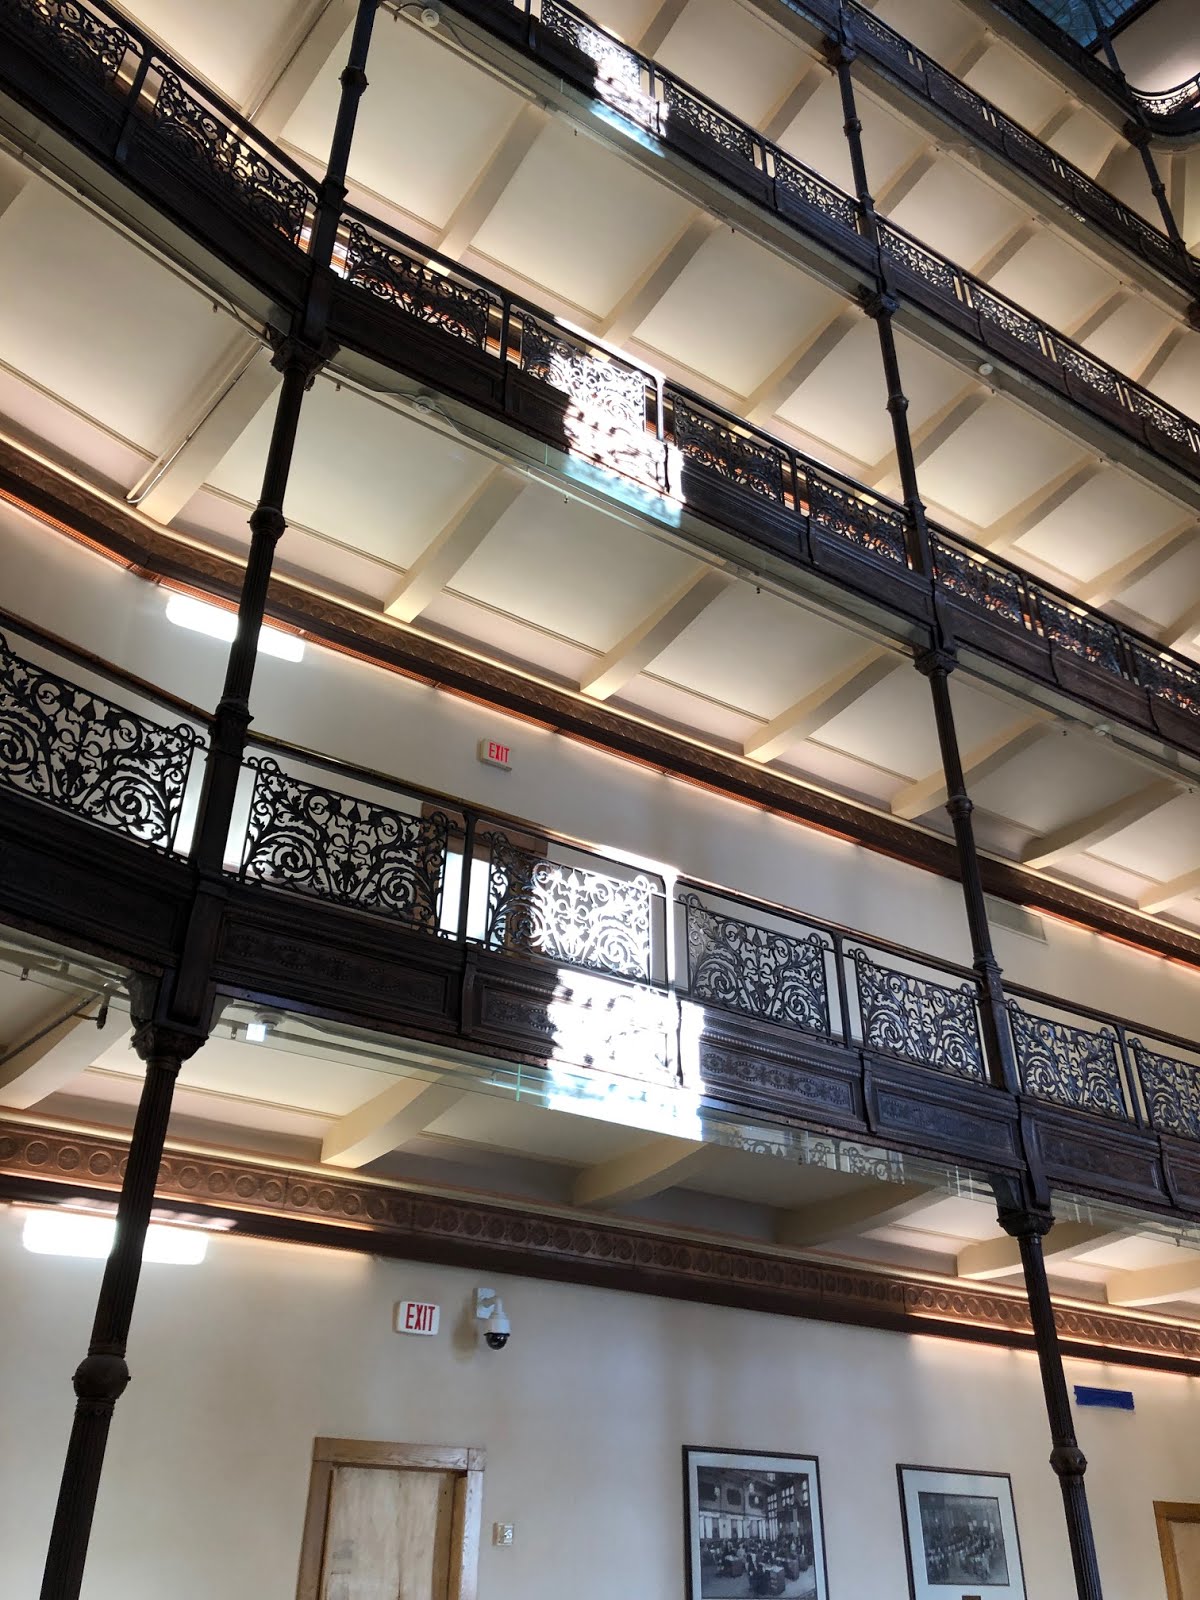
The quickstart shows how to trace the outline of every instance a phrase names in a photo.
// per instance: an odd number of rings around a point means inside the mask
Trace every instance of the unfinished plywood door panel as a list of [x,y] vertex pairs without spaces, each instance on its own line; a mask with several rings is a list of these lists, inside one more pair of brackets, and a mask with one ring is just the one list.
[[1200,1504],[1156,1502],[1154,1506],[1169,1600],[1200,1600]]
[[364,1441],[320,1439],[316,1440],[296,1600],[475,1600],[484,1456],[482,1450],[391,1444]]

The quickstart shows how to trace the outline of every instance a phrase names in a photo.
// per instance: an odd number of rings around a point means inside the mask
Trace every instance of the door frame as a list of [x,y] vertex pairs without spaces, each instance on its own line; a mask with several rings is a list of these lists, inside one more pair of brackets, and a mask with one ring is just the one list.
[[456,1473],[452,1518],[450,1564],[447,1600],[477,1600],[483,1480],[487,1452],[481,1447],[453,1447],[318,1437],[314,1444],[296,1595],[298,1600],[320,1600],[323,1555],[334,1474],[338,1467],[347,1466]]
[[1183,1600],[1174,1546],[1167,1524],[1174,1522],[1200,1523],[1200,1504],[1195,1503],[1154,1501],[1153,1505],[1167,1589],[1167,1600]]

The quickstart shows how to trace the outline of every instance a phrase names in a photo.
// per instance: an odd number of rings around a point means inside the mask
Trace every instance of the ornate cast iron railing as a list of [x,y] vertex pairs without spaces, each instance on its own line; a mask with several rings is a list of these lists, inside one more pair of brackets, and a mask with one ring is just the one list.
[[439,810],[416,816],[306,782],[283,771],[271,757],[253,757],[247,762],[254,775],[240,868],[242,879],[310,893],[330,900],[378,912],[427,932],[439,928],[450,822],[446,813]]
[[174,843],[195,755],[205,742],[203,736],[186,722],[167,727],[16,654],[0,635],[0,783],[148,845],[169,850]]
[[[775,549],[781,532],[797,560],[810,560],[809,534],[849,545],[891,571],[910,564],[903,510],[630,361],[621,361],[487,282],[359,213],[346,212],[339,259],[343,288],[377,313],[368,352],[402,366],[409,349],[396,339],[406,329],[462,350],[487,369],[505,415],[542,433],[510,382],[513,371],[547,396],[566,396],[566,415],[560,426],[564,447],[660,492],[688,500],[688,473],[696,474],[747,500],[737,525],[751,532],[767,506]],[[14,23],[89,95],[95,80],[79,77],[77,36],[92,41],[91,25],[69,21],[87,15],[97,26],[95,49],[108,64],[120,46],[103,30],[125,26],[124,54],[108,94],[124,97],[126,125],[133,114],[156,127],[151,111],[171,73],[199,109],[170,149],[190,165],[196,138],[210,135],[221,153],[196,162],[197,181],[224,195],[229,212],[301,257],[308,222],[295,238],[304,186],[306,218],[316,200],[311,180],[212,95],[162,56],[111,8],[89,0],[55,6],[43,0],[0,0],[0,35]],[[1200,667],[1124,629],[942,530],[934,530],[935,582],[955,603],[1140,689],[1172,711],[1200,717]],[[1108,403],[1125,382],[1082,351],[1062,345],[1066,376],[1092,387]],[[808,192],[823,197],[813,216],[863,243],[849,226],[857,208],[843,195],[840,211],[828,198],[838,193],[813,173]],[[909,264],[928,261],[936,290],[936,259],[894,228],[887,237]],[[575,12],[579,39],[609,39]],[[632,81],[615,59],[608,57],[607,81]],[[1164,736],[1186,739],[1177,721]],[[259,157],[270,164],[269,178],[259,174]],[[986,290],[990,308],[1002,302]]]
[[847,952],[854,966],[863,1042],[867,1047],[961,1077],[983,1081],[986,1076],[978,1023],[976,992],[970,983],[954,986],[878,964],[862,947],[853,947]]
[[743,920],[707,906],[696,894],[686,894],[681,901],[685,920],[689,996],[694,1000],[823,1036],[831,1033],[827,966],[833,947],[827,936],[815,930],[799,936]]
[[1200,1065],[1164,1054],[1151,1048],[1138,1038],[1130,1038],[1129,1048],[1135,1063],[1150,1124],[1156,1131],[1200,1141]]
[[1114,1028],[1088,1029],[1028,1012],[1016,1000],[1010,1000],[1008,1008],[1017,1060],[1024,1089],[1030,1095],[1077,1109],[1122,1119],[1129,1117],[1118,1036]]
[[652,931],[654,898],[663,892],[644,874],[624,878],[536,855],[513,844],[505,832],[495,831],[488,836],[488,891],[484,943],[490,948],[544,957],[619,977],[649,981],[653,975]]

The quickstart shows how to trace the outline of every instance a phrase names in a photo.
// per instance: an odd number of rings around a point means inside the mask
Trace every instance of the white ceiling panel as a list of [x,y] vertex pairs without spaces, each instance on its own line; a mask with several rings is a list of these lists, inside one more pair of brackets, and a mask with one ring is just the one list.
[[882,20],[919,48],[941,63],[953,63],[984,31],[983,25],[963,8],[946,0],[880,0],[870,8]]
[[1093,178],[1099,171],[1115,143],[1121,137],[1112,126],[1088,108],[1080,107],[1046,141],[1052,148]]
[[1121,608],[1143,619],[1153,627],[1166,627],[1192,606],[1200,592],[1200,534],[1196,534],[1189,545],[1152,573],[1123,592],[1120,598]]
[[139,479],[152,458],[149,452],[128,445],[102,424],[82,415],[17,373],[0,364],[0,416],[3,433],[110,490],[125,491]]
[[[487,476],[492,463],[476,453],[331,380],[320,378],[305,400],[284,512],[308,527],[332,535],[398,567],[407,569]],[[252,504],[257,500],[274,410],[274,401],[268,401],[211,476],[212,486]]]
[[587,14],[603,27],[624,41],[635,46],[643,35],[647,26],[659,9],[659,0],[588,0]]
[[131,0],[125,9],[168,46],[172,54],[193,67],[239,106],[245,104],[274,67],[282,66],[287,57],[287,46],[296,42],[291,31],[298,20],[296,0],[255,0],[251,6],[236,0],[150,0]]
[[[524,103],[517,94],[422,30],[394,22],[380,14],[371,48],[370,87],[361,102],[350,164],[350,178],[438,228],[444,226],[477,177]],[[324,162],[340,94],[339,76],[347,53],[345,45],[336,50],[285,127],[285,140]]]
[[493,608],[445,590],[420,615],[416,626],[463,641],[485,653],[505,658],[571,684],[578,683],[587,671],[599,658],[597,653]]
[[214,311],[211,301],[117,231],[45,183],[29,181],[0,221],[0,359],[87,413],[104,419],[109,430],[155,452],[165,444],[186,401],[216,365],[229,358],[242,335],[228,315]]
[[1149,385],[1153,392],[1192,417],[1200,419],[1200,334],[1189,333],[1168,357]]
[[[855,191],[837,81],[833,75],[826,75],[778,141],[785,150],[847,192]],[[897,170],[906,164],[926,142],[923,134],[859,87],[857,97],[867,173],[872,192],[878,194]]]
[[1048,75],[1038,70],[1027,57],[1020,56],[1006,44],[996,40],[964,76],[968,84],[1023,126],[1036,133],[1060,107],[1066,98],[1062,87]]
[[708,239],[635,333],[638,342],[652,349],[660,349],[734,393],[747,396],[841,305],[840,297],[743,236],[723,228]]
[[527,487],[453,579],[452,590],[528,620],[596,650],[607,651],[701,567],[695,559],[618,520],[540,486]]
[[994,288],[1056,329],[1068,328],[1117,287],[1117,278],[1064,239],[1044,227],[988,280]]
[[690,0],[656,53],[656,61],[715,101],[723,109],[754,126],[761,122],[788,93],[810,59],[803,49],[748,8],[722,0]]
[[1018,225],[1026,214],[979,175],[956,162],[945,161],[935,166],[888,212],[892,220],[927,245],[968,271]]
[[474,239],[474,253],[500,262],[594,314],[605,315],[679,234],[694,207],[560,119],[548,123]]
[[1145,769],[1122,757],[1101,739],[1085,733],[1050,733],[992,774],[971,783],[971,795],[977,806],[1009,818],[1041,835],[1087,815],[1144,787],[1150,779]]
[[1075,492],[1018,541],[1014,552],[1039,559],[1084,582],[1127,558],[1181,521],[1180,507],[1120,469],[1108,468]]
[[489,1146],[542,1159],[584,1165],[612,1158],[652,1142],[659,1135],[588,1116],[577,1109],[582,1103],[564,1094],[565,1108],[557,1110],[526,1104],[516,1104],[497,1097],[468,1092],[425,1131],[430,1135]]
[[920,466],[921,490],[932,500],[979,527],[987,527],[1084,456],[1080,445],[1000,396],[992,397]]
[[1146,295],[1137,295],[1107,318],[1094,332],[1081,342],[1092,354],[1122,371],[1136,376],[1162,340],[1175,325],[1173,319]]
[[614,702],[675,727],[690,731],[702,738],[737,749],[758,730],[759,723],[745,713],[715,699],[708,699],[664,680],[648,670],[635,678],[614,697]]
[[1200,866],[1200,794],[1184,794],[1096,846],[1090,853],[1105,861],[1158,882],[1166,882]]

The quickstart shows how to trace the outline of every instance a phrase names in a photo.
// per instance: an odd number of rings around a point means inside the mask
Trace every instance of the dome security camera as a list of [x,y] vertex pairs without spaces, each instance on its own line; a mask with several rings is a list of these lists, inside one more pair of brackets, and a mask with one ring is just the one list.
[[476,1289],[475,1302],[475,1314],[477,1321],[483,1325],[484,1340],[489,1349],[497,1351],[504,1349],[511,1335],[511,1322],[504,1310],[502,1302],[493,1289]]

